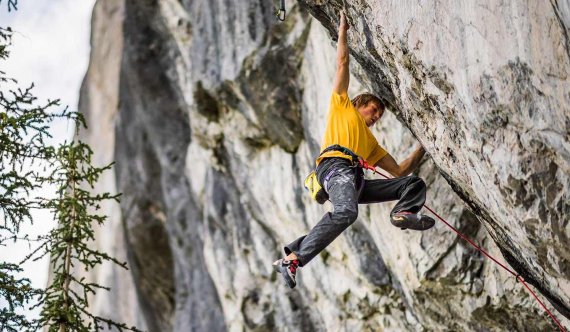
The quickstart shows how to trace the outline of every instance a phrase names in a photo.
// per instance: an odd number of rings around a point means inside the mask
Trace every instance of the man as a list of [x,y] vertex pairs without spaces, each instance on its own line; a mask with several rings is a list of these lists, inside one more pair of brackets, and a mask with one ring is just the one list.
[[[359,95],[351,101],[347,95],[349,80],[349,56],[347,42],[347,34],[348,26],[345,15],[341,11],[337,52],[337,70],[333,85],[326,131],[323,141],[321,154],[316,161],[317,165],[317,179],[327,193],[333,206],[333,211],[326,214],[308,234],[299,238],[283,248],[287,256],[274,262],[275,269],[280,272],[289,288],[295,287],[297,269],[305,265],[327,246],[357,219],[358,204],[376,203],[394,200],[399,200],[391,212],[391,224],[404,229],[425,230],[431,228],[435,222],[431,217],[417,214],[425,202],[426,187],[424,181],[415,176],[406,176],[416,169],[425,152],[420,145],[409,157],[399,164],[380,146],[368,127],[374,125],[384,113],[384,105],[378,97],[370,94]],[[397,178],[391,179],[364,180],[362,168],[358,167],[359,159],[364,160],[369,164],[381,167]]]

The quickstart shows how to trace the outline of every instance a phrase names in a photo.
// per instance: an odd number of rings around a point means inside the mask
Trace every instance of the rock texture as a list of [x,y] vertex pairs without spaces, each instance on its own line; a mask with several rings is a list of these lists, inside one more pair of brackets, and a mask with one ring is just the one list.
[[[449,1],[424,6],[418,1],[405,5],[368,0],[364,6],[348,5],[348,12],[353,13],[354,37],[351,44],[353,53],[363,68],[363,78],[372,86],[390,91],[386,96],[405,123],[426,147],[441,172],[454,189],[476,213],[513,267],[550,299],[565,316],[570,317],[570,272],[568,244],[570,201],[570,93],[569,4],[563,1],[540,2],[472,2],[468,5]],[[334,29],[334,2],[324,5],[314,1],[303,1],[329,30]]]
[[[89,66],[80,93],[79,109],[83,114],[89,126],[86,130],[81,130],[79,138],[90,144],[93,151],[93,163],[100,167],[110,164],[114,161],[115,145],[115,125],[119,102],[119,74],[123,44],[122,24],[124,16],[124,3],[119,1],[98,1],[94,7],[91,28],[91,40],[92,46]],[[111,292],[101,291],[90,301],[91,309],[99,315],[124,322],[146,329],[145,316],[141,314],[136,294],[136,286],[131,273],[110,263],[106,263],[86,273],[82,268],[74,272],[99,284],[111,287]],[[94,247],[113,254],[118,260],[127,261],[129,248],[126,243],[120,208],[115,202],[103,202],[97,212],[109,216],[103,228],[95,227],[96,233]],[[118,190],[114,172],[109,171],[103,174],[93,190],[99,193],[108,192],[115,194]]]
[[[110,210],[114,220],[122,220],[123,229],[109,226],[100,236],[117,236],[117,248],[128,253],[133,283],[114,270],[112,286],[138,296],[118,296],[133,302],[131,308],[143,317],[148,331],[390,331],[413,330],[536,331],[556,328],[513,277],[488,262],[440,223],[427,233],[396,230],[388,221],[389,203],[361,207],[358,221],[301,272],[299,288],[287,291],[270,267],[284,244],[309,230],[329,207],[312,203],[302,188],[302,181],[313,165],[323,133],[335,62],[334,38],[342,1],[287,1],[289,15],[283,24],[274,19],[271,1],[173,0],[99,0],[94,15],[92,65],[84,86],[106,85],[83,90],[81,110],[88,115],[93,132],[88,136],[105,162],[114,151],[116,181],[105,180],[111,190],[123,193],[120,211]],[[429,153],[418,172],[429,184],[428,204],[491,253],[506,260],[550,301],[566,326],[570,315],[569,217],[570,213],[570,80],[570,7],[567,2],[437,1],[347,1],[352,72],[350,96],[367,89],[384,97],[391,109],[374,131],[380,142],[400,161],[420,142]],[[108,29],[103,23],[123,19],[122,37]],[[100,64],[120,58],[122,63],[105,67]],[[137,323],[137,315],[116,314]],[[115,303],[112,295],[98,301]]]

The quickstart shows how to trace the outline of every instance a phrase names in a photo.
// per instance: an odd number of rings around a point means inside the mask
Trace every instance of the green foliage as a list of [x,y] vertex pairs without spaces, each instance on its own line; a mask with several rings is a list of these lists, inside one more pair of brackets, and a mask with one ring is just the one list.
[[[17,82],[13,79],[6,77],[5,73],[0,72],[0,142],[0,214],[4,219],[4,223],[0,227],[12,233],[18,233],[20,223],[26,220],[30,220],[30,209],[38,207],[37,202],[26,197],[31,191],[41,187],[47,179],[42,177],[38,171],[30,170],[34,166],[45,166],[53,159],[55,152],[54,148],[46,144],[45,140],[51,136],[48,131],[50,122],[54,119],[60,117],[73,118],[73,114],[65,112],[58,114],[48,112],[52,108],[59,105],[59,100],[49,101],[44,105],[35,105],[37,98],[32,95],[33,83],[29,88],[22,89],[16,86]],[[7,48],[10,43],[12,32],[8,29],[0,29],[0,59],[5,60],[8,54]]]
[[[88,309],[88,298],[100,289],[110,289],[79,277],[73,271],[84,270],[88,271],[105,262],[112,262],[126,269],[126,263],[119,261],[103,252],[93,249],[90,245],[95,239],[94,227],[102,225],[107,218],[96,213],[104,201],[118,201],[119,195],[104,194],[94,194],[90,191],[103,173],[111,168],[112,164],[99,168],[92,165],[93,152],[87,144],[75,139],[56,148],[46,142],[51,137],[48,124],[57,119],[64,119],[73,123],[77,132],[86,126],[81,114],[64,110],[58,113],[52,111],[59,106],[59,99],[38,105],[37,99],[32,93],[33,85],[23,89],[19,88],[16,81],[0,71],[0,216],[3,220],[0,224],[0,250],[10,241],[26,241],[32,249],[19,265],[0,261],[0,300],[7,302],[7,307],[0,309],[0,331],[36,331],[44,327],[51,331],[95,331],[111,327],[120,331],[126,330],[139,331],[134,327],[129,327],[124,324],[91,314]],[[18,277],[22,272],[21,264],[27,261],[39,259],[47,255],[51,258],[52,282],[46,289],[34,289],[27,278]],[[51,211],[59,225],[49,233],[33,239],[21,232],[21,224],[33,222],[31,212],[35,209],[47,209]],[[0,61],[7,59],[13,31],[0,27]],[[32,192],[47,185],[56,186],[55,197],[31,197]],[[29,320],[19,312],[41,306],[40,319]],[[17,1],[8,1],[8,7],[17,5]]]
[[[41,173],[33,170],[35,166],[47,165],[54,154],[54,149],[44,144],[45,139],[50,136],[47,130],[47,123],[54,117],[48,113],[47,109],[57,104],[57,100],[42,106],[33,106],[35,99],[30,93],[31,87],[23,90],[15,87],[16,81],[6,76],[5,72],[0,72],[0,215],[4,221],[0,225],[0,248],[4,247],[7,241],[31,241],[28,237],[20,234],[20,225],[24,222],[31,222],[31,210],[40,206],[40,201],[29,197],[30,192],[35,189],[40,188],[43,183]],[[30,322],[23,315],[15,313],[17,308],[25,309],[41,295],[42,291],[31,287],[28,279],[15,277],[22,271],[19,265],[0,262],[0,295],[8,304],[8,308],[3,308],[0,312],[0,331],[10,331],[35,330],[34,322]],[[8,48],[11,42],[12,30],[0,28],[0,60],[5,60],[8,55]]]
[[[12,31],[10,27],[6,28],[4,28],[0,27],[0,60],[4,60],[9,56],[8,47],[11,43],[11,39]],[[5,75],[5,73],[1,72],[1,77]]]
[[20,331],[24,329],[32,329],[35,327],[34,323],[27,320],[24,315],[15,313],[15,308],[22,307],[36,296],[40,295],[41,291],[32,288],[28,279],[24,278],[19,279],[14,277],[13,273],[23,271],[20,267],[14,264],[4,263],[0,263],[0,297],[4,298],[8,303],[8,307],[0,309],[0,331],[8,331],[13,332]]
[[49,331],[91,331],[113,326],[119,330],[136,330],[136,328],[93,315],[87,311],[88,303],[88,296],[103,287],[75,277],[71,270],[72,266],[82,265],[87,271],[106,261],[111,261],[125,268],[127,264],[118,261],[105,253],[90,248],[87,242],[95,240],[92,223],[103,224],[107,217],[93,213],[100,208],[100,203],[107,200],[118,200],[119,195],[111,195],[107,193],[94,195],[89,190],[81,189],[87,187],[92,189],[103,172],[110,169],[112,165],[99,168],[92,166],[91,160],[93,153],[89,146],[77,140],[59,147],[56,155],[58,163],[50,177],[58,186],[58,198],[44,201],[46,207],[53,211],[59,224],[51,233],[46,249],[50,254],[53,270],[53,283],[46,289],[40,323],[45,326],[49,326]]

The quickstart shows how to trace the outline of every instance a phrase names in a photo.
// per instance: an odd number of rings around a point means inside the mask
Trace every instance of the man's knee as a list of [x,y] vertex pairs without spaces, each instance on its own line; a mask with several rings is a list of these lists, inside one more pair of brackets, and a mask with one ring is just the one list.
[[410,177],[409,175],[409,185],[414,186],[419,189],[425,189],[426,187],[426,185],[423,179],[415,175],[411,175]]
[[336,206],[334,207],[334,211],[332,213],[332,219],[336,221],[347,225],[347,226],[352,224],[353,223],[354,223],[357,218],[358,214],[358,208],[356,207],[343,205],[341,206]]

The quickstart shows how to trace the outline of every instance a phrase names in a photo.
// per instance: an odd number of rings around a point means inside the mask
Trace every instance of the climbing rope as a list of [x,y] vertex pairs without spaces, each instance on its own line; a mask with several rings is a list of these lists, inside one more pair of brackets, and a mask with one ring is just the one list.
[[[450,228],[460,237],[467,242],[476,249],[501,267],[515,277],[517,281],[521,283],[547,313],[559,328],[561,332],[566,332],[566,330],[552,313],[531,289],[521,276],[506,266],[490,255],[490,254],[464,235],[435,212],[428,206],[424,204],[424,207],[434,215],[441,221]],[[360,158],[359,162],[361,167],[372,171],[377,174],[378,174],[387,179],[391,178],[390,177],[376,170],[376,168],[370,165],[364,160]]]

